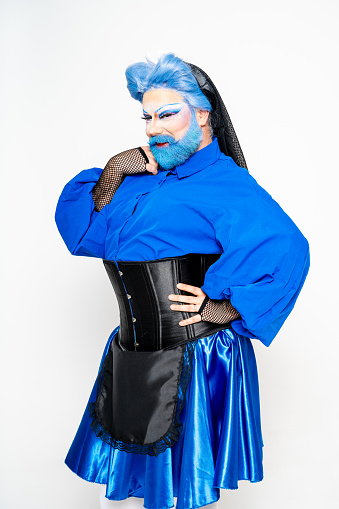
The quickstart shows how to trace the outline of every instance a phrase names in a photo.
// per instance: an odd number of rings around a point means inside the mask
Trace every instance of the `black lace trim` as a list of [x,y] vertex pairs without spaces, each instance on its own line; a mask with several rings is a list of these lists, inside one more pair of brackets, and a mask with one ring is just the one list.
[[[180,421],[179,416],[182,410],[186,400],[186,393],[192,370],[192,364],[194,349],[199,339],[187,342],[182,358],[181,365],[181,374],[177,389],[177,398],[171,426],[168,432],[156,442],[145,444],[128,443],[118,440],[111,436],[108,430],[104,429],[98,418],[96,410],[96,402],[88,403],[88,409],[92,420],[90,427],[100,439],[114,448],[130,453],[147,454],[151,456],[157,456],[169,447],[173,446],[178,439],[183,429],[183,423]],[[110,349],[104,360],[97,379],[97,397],[104,379],[106,367],[112,359],[112,353]]]

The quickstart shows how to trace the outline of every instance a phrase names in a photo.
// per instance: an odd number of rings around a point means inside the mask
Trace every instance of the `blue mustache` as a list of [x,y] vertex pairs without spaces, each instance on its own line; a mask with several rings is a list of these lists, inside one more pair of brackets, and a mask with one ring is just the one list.
[[158,143],[164,143],[168,142],[169,144],[173,144],[177,143],[175,139],[171,136],[167,135],[160,135],[150,138],[149,142],[148,142],[150,147],[156,146],[155,145]]

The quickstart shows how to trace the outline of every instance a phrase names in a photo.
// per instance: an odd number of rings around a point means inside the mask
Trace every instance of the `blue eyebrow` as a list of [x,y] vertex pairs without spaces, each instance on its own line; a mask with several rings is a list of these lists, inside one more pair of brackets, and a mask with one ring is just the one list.
[[[163,108],[167,106],[183,105],[181,104],[183,103],[169,103],[171,104],[167,104],[162,106],[155,111],[155,113],[156,113]],[[144,109],[143,112],[145,115],[149,115]]]
[[161,109],[167,106],[181,105],[183,103],[172,103],[164,105],[156,110],[156,113]]

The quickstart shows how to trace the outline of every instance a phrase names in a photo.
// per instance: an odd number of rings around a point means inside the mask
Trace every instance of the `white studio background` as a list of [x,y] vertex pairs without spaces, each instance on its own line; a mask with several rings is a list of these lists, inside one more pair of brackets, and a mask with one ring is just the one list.
[[338,4],[333,0],[275,2],[271,0],[141,2],[136,0],[121,2],[105,0],[1,0],[1,89],[2,255],[3,320],[1,350],[1,509],[98,509],[98,487],[77,477],[63,463],[88,401],[108,335],[118,323],[118,306],[101,259],[70,256],[54,224],[55,205],[64,185],[81,170],[96,166],[102,168],[111,156],[126,149],[147,143],[139,104],[130,97],[125,84],[124,71],[129,64],[170,51],[206,70],[219,89],[237,132],[251,174],[287,212],[311,244],[311,269],[294,309],[269,349],[253,339],[259,370],[264,451],[264,480],[256,485],[242,480],[237,491],[221,490],[221,509],[335,508],[337,501],[335,482],[337,478],[338,433],[338,331],[334,320],[338,313],[336,290],[338,213],[337,203],[338,73]]

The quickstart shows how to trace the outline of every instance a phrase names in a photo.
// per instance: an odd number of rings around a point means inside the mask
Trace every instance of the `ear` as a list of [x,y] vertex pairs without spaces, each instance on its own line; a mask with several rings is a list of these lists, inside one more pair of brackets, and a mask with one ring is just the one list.
[[196,118],[198,123],[200,127],[204,127],[206,126],[208,121],[209,113],[207,110],[203,110],[197,109],[196,112]]

